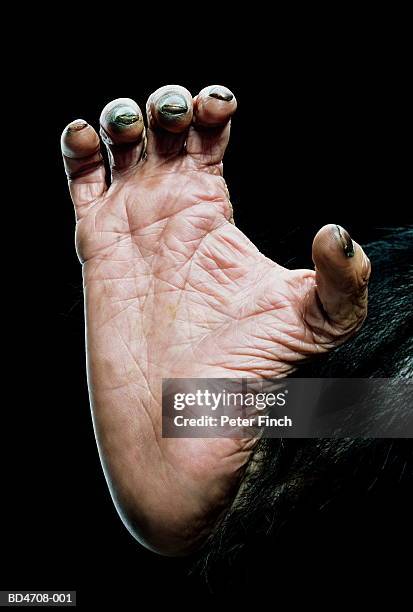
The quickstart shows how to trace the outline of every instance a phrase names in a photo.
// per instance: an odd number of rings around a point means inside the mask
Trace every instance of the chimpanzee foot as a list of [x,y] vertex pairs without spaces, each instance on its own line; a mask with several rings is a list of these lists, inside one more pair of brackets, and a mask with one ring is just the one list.
[[134,101],[123,97],[108,104],[101,113],[101,136],[108,152],[112,178],[108,188],[98,134],[82,119],[69,124],[62,136],[62,151],[76,213],[76,247],[83,269],[86,318],[88,379],[96,436],[109,488],[123,521],[138,540],[162,554],[185,554],[200,545],[234,497],[255,442],[230,439],[162,439],[161,434],[161,378],[204,377],[270,377],[290,374],[303,359],[332,349],[355,333],[365,319],[370,263],[359,245],[339,226],[327,225],[314,237],[313,254],[316,270],[288,270],[267,259],[232,222],[232,208],[223,175],[222,161],[229,138],[231,117],[237,105],[234,95],[221,85],[204,88],[195,98],[183,87],[171,85],[155,91],[148,100],[146,129],[142,112]]

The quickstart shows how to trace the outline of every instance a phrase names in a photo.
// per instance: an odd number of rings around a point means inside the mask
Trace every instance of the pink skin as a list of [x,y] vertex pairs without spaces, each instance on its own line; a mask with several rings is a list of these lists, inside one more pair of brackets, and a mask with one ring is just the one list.
[[[264,256],[232,222],[232,209],[222,171],[222,159],[229,136],[230,118],[236,108],[235,98],[225,100],[207,95],[217,88],[205,88],[193,102],[188,91],[171,85],[154,93],[148,103],[148,129],[145,137],[142,115],[134,102],[124,99],[109,104],[101,114],[102,135],[108,147],[113,169],[112,186],[106,187],[98,137],[92,128],[76,121],[63,133],[62,146],[77,218],[76,244],[83,271],[86,312],[88,379],[95,430],[101,459],[112,497],[126,526],[142,544],[162,554],[181,555],[198,548],[233,499],[254,448],[255,440],[213,439],[162,439],[161,434],[161,378],[188,377],[288,376],[304,358],[333,349],[358,330],[366,314],[369,261],[358,244],[354,243],[354,257],[346,257],[342,246],[347,234],[333,225],[324,226],[315,239],[312,252],[318,270],[287,270]],[[163,117],[159,107],[170,92],[182,95],[188,110],[180,115]],[[130,106],[140,118],[121,130],[115,129],[110,113],[121,104]],[[228,91],[221,87],[219,93],[228,98]],[[166,106],[175,113],[174,104]]]

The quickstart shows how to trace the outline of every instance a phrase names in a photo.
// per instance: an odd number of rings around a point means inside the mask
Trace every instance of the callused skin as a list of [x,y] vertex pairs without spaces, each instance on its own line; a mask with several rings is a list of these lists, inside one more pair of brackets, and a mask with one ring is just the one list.
[[98,136],[86,122],[79,120],[67,126],[62,137],[62,151],[76,213],[76,247],[83,269],[87,340],[88,381],[94,423],[100,456],[112,496],[125,525],[142,544],[165,555],[183,555],[199,547],[234,497],[255,444],[252,440],[216,439],[162,439],[161,434],[161,378],[202,377],[269,377],[289,375],[302,360],[333,348],[355,333],[365,319],[370,263],[359,245],[352,241],[345,230],[335,225],[324,226],[314,239],[313,252],[316,270],[288,270],[267,259],[233,223],[232,208],[222,172],[222,160],[229,137],[230,119],[236,108],[235,96],[223,86],[209,86],[194,98],[180,86],[166,86],[151,95],[147,105],[147,130],[139,107],[131,99],[118,99],[108,104],[101,114],[101,134],[108,151],[112,169],[112,184],[107,187]]

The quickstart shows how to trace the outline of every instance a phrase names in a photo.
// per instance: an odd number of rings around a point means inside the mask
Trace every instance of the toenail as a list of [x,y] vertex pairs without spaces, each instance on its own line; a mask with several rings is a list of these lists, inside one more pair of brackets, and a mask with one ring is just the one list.
[[228,89],[224,88],[213,88],[209,93],[208,95],[216,99],[229,102],[230,101],[235,97],[233,95]]
[[346,230],[340,226],[336,225],[340,241],[342,245],[343,250],[346,257],[353,257],[355,253],[354,250],[354,245],[352,240],[350,236]]
[[131,125],[139,120],[139,115],[135,109],[129,106],[118,106],[113,109],[110,114],[109,120],[111,124],[119,128],[123,128]]
[[184,97],[180,95],[176,94],[168,94],[162,98],[158,103],[158,107],[160,111],[163,115],[170,116],[175,116],[185,114],[188,110],[188,105]]
[[77,132],[83,129],[88,126],[87,122],[86,122],[82,120],[77,120],[79,121],[75,121],[70,124],[67,129],[68,132]]

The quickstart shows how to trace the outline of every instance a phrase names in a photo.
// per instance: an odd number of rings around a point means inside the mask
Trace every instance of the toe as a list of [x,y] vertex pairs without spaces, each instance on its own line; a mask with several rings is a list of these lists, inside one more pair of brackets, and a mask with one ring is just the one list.
[[183,152],[188,132],[193,116],[193,100],[189,91],[179,85],[167,85],[155,91],[148,100],[147,104],[148,126],[148,142],[147,146],[148,158],[153,157],[169,158]]
[[197,126],[210,127],[225,127],[236,110],[237,104],[236,99],[233,93],[225,87],[216,85],[212,85],[205,88],[200,92],[196,99],[195,112],[195,123]]
[[316,269],[316,286],[311,298],[308,302],[307,319],[312,324],[312,328],[333,330],[335,336],[345,337],[359,328],[366,317],[367,309],[367,287],[371,269],[370,263],[361,246],[351,239],[347,231],[339,225],[330,224],[323,227],[315,237],[313,245],[313,259]]
[[102,111],[100,119],[102,140],[106,143],[113,178],[116,179],[117,175],[122,175],[128,171],[135,168],[142,156],[144,147],[145,133],[143,118],[142,113],[138,105],[132,99],[126,98],[119,98],[108,103]]
[[203,89],[195,99],[194,108],[194,125],[188,137],[187,152],[195,158],[202,165],[212,165],[219,164],[222,160],[229,140],[230,130],[230,120],[237,107],[236,98],[230,90],[222,86],[213,85]]
[[79,119],[69,124],[62,133],[61,146],[64,164],[68,179],[70,192],[78,217],[87,210],[87,207],[106,191],[105,170],[100,148],[99,137],[93,128],[85,121]]

